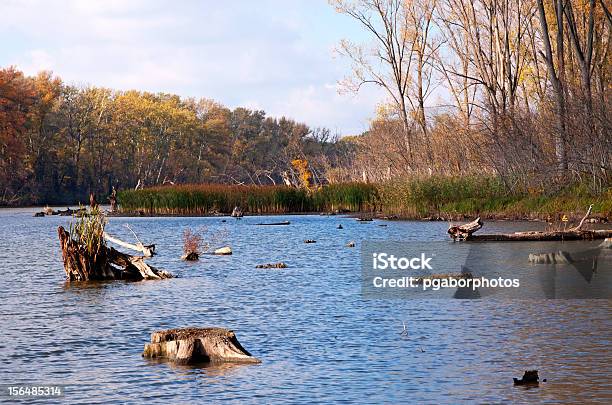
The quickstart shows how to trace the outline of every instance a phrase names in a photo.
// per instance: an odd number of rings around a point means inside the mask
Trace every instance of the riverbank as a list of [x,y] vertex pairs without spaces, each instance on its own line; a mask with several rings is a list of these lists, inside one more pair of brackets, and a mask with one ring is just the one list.
[[571,221],[582,217],[589,205],[593,203],[592,218],[597,222],[608,222],[612,217],[612,189],[608,187],[596,193],[584,185],[572,185],[553,192],[534,189],[508,192],[500,179],[493,177],[431,177],[424,179],[397,180],[379,184],[354,183],[334,184],[310,191],[280,186],[189,185],[151,188],[140,190],[124,190],[119,193],[121,212],[115,215],[128,216],[219,216],[228,215],[236,205],[247,215],[333,214],[348,213],[354,215],[392,219],[423,220],[460,220],[477,217],[492,220],[540,220],[554,222],[566,217]]

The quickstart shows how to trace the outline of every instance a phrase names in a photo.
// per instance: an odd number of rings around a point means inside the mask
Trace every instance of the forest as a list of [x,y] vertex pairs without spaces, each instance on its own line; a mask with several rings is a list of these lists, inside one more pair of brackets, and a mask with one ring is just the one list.
[[344,145],[326,129],[310,127],[286,118],[277,119],[266,116],[265,112],[238,108],[232,110],[208,99],[183,99],[176,95],[135,91],[118,91],[96,87],[77,87],[66,84],[49,72],[42,72],[34,77],[28,77],[14,67],[0,70],[0,204],[54,204],[87,201],[89,192],[106,196],[113,189],[138,188],[186,183],[213,183],[263,185],[297,181],[293,160],[307,160],[312,174],[319,183],[331,167],[340,165]]
[[479,177],[494,179],[496,195],[552,195],[576,187],[595,196],[610,195],[612,144],[610,112],[612,16],[604,0],[333,0],[329,3],[345,18],[350,18],[368,34],[371,40],[361,43],[347,39],[338,44],[337,52],[354,66],[341,83],[344,91],[358,92],[365,86],[378,86],[388,94],[373,113],[369,129],[362,134],[336,134],[285,118],[266,117],[265,112],[239,108],[231,109],[209,99],[182,98],[177,95],[70,85],[48,71],[30,78],[12,66],[0,70],[0,205],[60,204],[83,201],[90,191],[106,196],[111,190],[198,183],[304,186],[300,178],[306,171],[313,185],[360,182],[401,186],[402,182]]

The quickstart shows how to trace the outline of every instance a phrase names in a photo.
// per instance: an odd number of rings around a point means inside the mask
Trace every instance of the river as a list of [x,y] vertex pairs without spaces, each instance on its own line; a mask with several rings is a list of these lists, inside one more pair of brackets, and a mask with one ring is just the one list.
[[[474,402],[480,403],[531,402],[611,403],[612,399],[610,344],[612,340],[612,299],[569,299],[365,299],[361,291],[360,244],[364,241],[427,241],[453,244],[446,239],[447,223],[403,221],[361,223],[344,216],[301,216],[247,217],[241,220],[214,218],[110,218],[107,232],[133,242],[133,238],[124,224],[128,222],[143,240],[157,244],[157,253],[150,263],[178,275],[174,279],[141,282],[65,283],[56,228],[71,221],[65,217],[33,218],[34,209],[1,209],[0,214],[0,278],[2,282],[0,305],[0,379],[7,384],[65,384],[64,403],[198,403],[227,400],[237,403],[441,403]],[[142,359],[141,352],[153,330],[185,326],[219,326],[234,330],[241,344],[263,362],[258,365],[231,365],[207,367],[184,367]],[[198,263],[181,262],[183,228],[206,228],[211,234],[223,229],[234,254],[222,257],[204,256]],[[511,379],[533,368],[547,381],[534,388],[514,387]],[[492,222],[485,225],[487,232],[540,229],[541,223]],[[287,269],[255,269],[258,263],[287,262]],[[253,226],[258,222],[291,220],[288,226]],[[317,243],[305,244],[303,239],[315,239]],[[344,246],[354,239],[356,248]],[[401,336],[404,323],[408,334]]]

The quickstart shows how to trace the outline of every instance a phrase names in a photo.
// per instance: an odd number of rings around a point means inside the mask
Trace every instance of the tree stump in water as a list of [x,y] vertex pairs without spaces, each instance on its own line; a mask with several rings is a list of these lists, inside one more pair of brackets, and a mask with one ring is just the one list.
[[99,251],[92,254],[86,248],[75,241],[61,225],[58,232],[64,267],[68,281],[111,280],[117,279],[137,281],[147,279],[163,279],[173,277],[170,273],[155,268],[146,264],[143,257],[127,255],[103,244]]
[[461,225],[450,226],[447,231],[453,240],[465,240],[469,238],[472,234],[478,230],[483,226],[483,222],[481,220],[479,216],[478,218],[471,222]]
[[178,328],[153,332],[151,336],[151,343],[145,344],[142,356],[148,358],[165,358],[179,364],[192,364],[206,362],[211,363],[226,362],[249,363],[260,363],[261,361],[253,356],[240,345],[233,331],[222,328]]

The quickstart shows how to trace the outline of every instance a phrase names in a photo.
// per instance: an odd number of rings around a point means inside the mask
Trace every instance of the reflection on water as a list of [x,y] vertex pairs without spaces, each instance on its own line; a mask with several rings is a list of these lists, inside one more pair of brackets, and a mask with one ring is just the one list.
[[200,376],[203,378],[212,377],[228,377],[238,372],[240,367],[257,366],[260,364],[244,363],[231,363],[227,362],[207,363],[197,363],[185,365],[176,364],[160,358],[143,358],[144,361],[152,366],[167,366],[169,367],[178,374]]
[[[56,227],[67,223],[67,217],[34,218],[25,210],[0,210],[0,321],[3,334],[0,345],[0,378],[8,383],[68,384],[65,400],[72,403],[162,402],[167,403],[230,400],[234,402],[455,402],[466,401],[483,403],[532,402],[610,403],[612,399],[610,345],[612,337],[612,300],[437,300],[366,300],[361,296],[359,246],[362,240],[445,241],[446,222],[387,222],[387,227],[358,223],[349,218],[312,216],[278,217],[270,221],[291,220],[291,226],[273,227],[249,226],[257,217],[223,223],[217,218],[111,218],[108,231],[127,241],[133,237],[122,224],[129,222],[139,234],[156,243],[159,253],[151,263],[181,276],[177,279],[133,283],[117,282],[65,284]],[[244,348],[264,362],[258,365],[217,365],[210,367],[185,367],[143,359],[141,353],[153,330],[180,326],[218,326],[233,329]],[[180,261],[183,228],[205,226],[212,230],[225,226],[234,255],[217,257],[207,256],[194,265]],[[547,382],[532,390],[513,386],[512,377],[520,377],[526,369],[538,369]],[[541,224],[486,223],[488,232],[539,228]],[[257,263],[286,262],[288,269],[255,269]],[[357,241],[357,250],[344,247],[349,240]],[[316,239],[317,244],[304,244],[303,239]],[[405,322],[408,336],[400,336]]]

